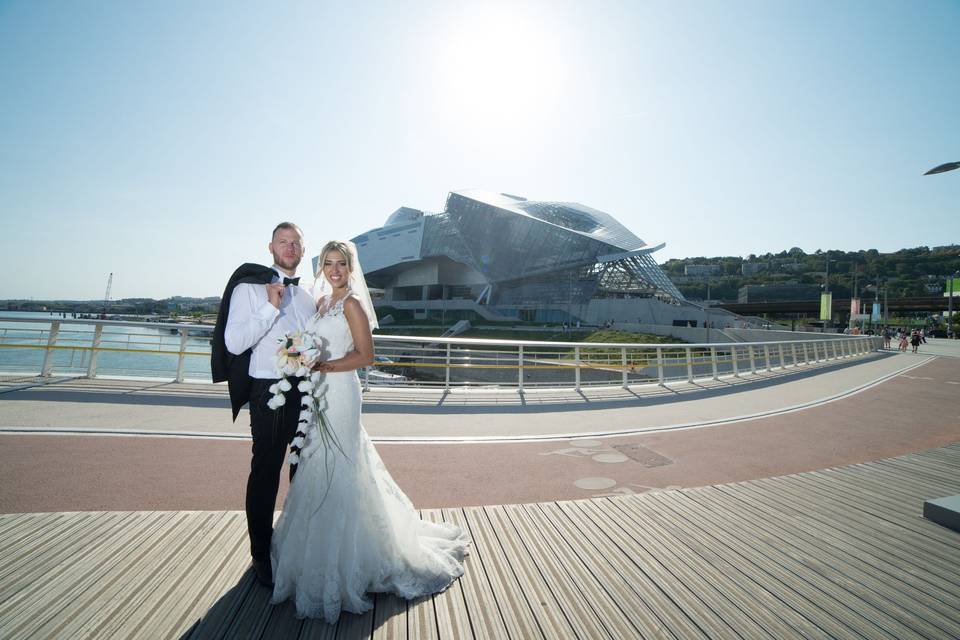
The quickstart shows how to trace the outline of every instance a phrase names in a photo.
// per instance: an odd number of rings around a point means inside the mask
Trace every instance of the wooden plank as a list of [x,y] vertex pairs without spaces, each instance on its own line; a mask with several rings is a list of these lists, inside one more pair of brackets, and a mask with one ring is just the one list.
[[[198,513],[190,514],[190,518],[182,526],[185,530],[182,536],[176,536],[177,545],[155,555],[143,565],[160,568],[147,578],[144,572],[138,582],[143,586],[135,589],[141,596],[137,598],[126,596],[127,604],[122,605],[122,609],[136,611],[122,622],[109,630],[118,637],[137,637],[141,636],[162,637],[168,632],[172,638],[179,638],[213,602],[219,592],[213,590],[211,584],[223,570],[231,556],[245,557],[246,529],[245,517],[237,512],[214,512],[212,518],[204,518]],[[144,579],[149,581],[145,584],[139,581]]]
[[949,485],[955,488],[960,488],[960,483],[956,475],[960,465],[949,462],[942,462],[930,457],[912,456],[907,455],[894,458],[877,460],[876,467],[889,467],[903,471],[910,475],[921,477]]
[[934,449],[924,451],[905,454],[897,457],[905,461],[914,461],[921,462],[935,466],[945,471],[956,470],[960,465],[960,456],[948,449]]
[[511,569],[497,538],[497,534],[490,525],[482,507],[463,509],[463,517],[468,527],[474,543],[474,550],[482,562],[490,591],[493,595],[492,603],[496,605],[512,637],[527,638],[544,638],[526,596]]
[[289,600],[269,607],[267,619],[262,636],[263,640],[297,638],[302,630],[304,620],[296,618],[296,609],[293,601]]
[[[956,597],[956,593],[925,579],[915,571],[909,571],[895,563],[890,562],[889,556],[877,555],[872,545],[862,543],[857,536],[841,536],[812,519],[808,523],[800,518],[786,518],[777,509],[759,510],[748,502],[739,501],[718,489],[712,491],[707,499],[704,491],[685,491],[684,496],[699,504],[697,508],[717,508],[750,522],[778,538],[794,538],[809,547],[811,553],[837,561],[837,565],[852,564],[856,567],[855,571],[867,581],[877,581],[897,593],[904,592],[949,621],[949,624],[960,624],[960,611],[947,603]],[[709,507],[702,504],[709,499]]]
[[765,485],[757,485],[753,482],[747,484],[759,486],[802,501],[807,508],[822,513],[830,519],[846,519],[868,531],[873,530],[901,541],[914,542],[916,533],[923,534],[925,552],[948,559],[958,546],[954,534],[923,520],[918,516],[912,519],[899,517],[895,509],[868,499],[861,499],[860,494],[841,484],[822,485],[812,479],[800,485],[797,479],[783,478],[764,480]]
[[905,482],[897,476],[889,477],[872,469],[868,470],[845,468],[839,468],[823,472],[815,472],[813,477],[819,477],[827,481],[840,483],[864,492],[869,496],[886,500],[894,500],[899,511],[904,513],[915,514],[919,511],[916,505],[932,492],[938,491],[943,489],[910,482]]
[[[738,598],[745,603],[753,602],[749,609],[761,611],[780,619],[770,629],[775,635],[784,636],[820,637],[826,634],[836,638],[850,637],[849,620],[831,615],[809,599],[811,592],[804,593],[793,588],[782,576],[769,558],[750,546],[750,553],[743,553],[743,549],[720,538],[711,530],[704,530],[698,525],[684,519],[684,531],[673,530],[672,535],[676,535],[694,552],[702,557],[703,562],[715,567],[725,575],[735,576],[741,573],[744,579],[737,583]],[[735,525],[721,512],[711,514],[709,518],[711,524],[721,531]],[[683,494],[672,492],[657,493],[658,498],[669,496],[681,502],[692,501],[685,490]],[[651,509],[661,507],[651,504]],[[677,513],[682,518],[683,510]]]
[[[597,558],[592,547],[577,539],[571,539],[568,520],[562,511],[553,510],[549,516],[540,505],[517,505],[516,510],[522,510],[529,522],[525,528],[536,532],[542,543],[541,557],[550,559],[566,574],[571,585],[582,592],[581,596],[610,636],[615,638],[644,637],[673,638],[672,634],[659,628],[652,616],[641,616],[634,613],[638,601],[611,576],[601,560]],[[642,613],[649,612],[643,606]]]
[[[438,637],[443,640],[448,639],[465,639],[473,637],[460,580],[458,579],[445,591],[437,594],[433,597],[434,609],[436,614]],[[439,509],[425,509],[421,511],[423,520],[438,523],[444,521],[443,515]]]
[[[339,640],[367,640],[372,636],[374,621],[374,613],[372,609],[362,614],[354,614],[346,612],[342,612],[338,621],[335,639]],[[281,640],[291,636],[283,636],[279,634],[273,634],[271,630],[269,637],[271,639]]]
[[525,594],[539,626],[546,638],[577,638],[576,633],[565,615],[562,607],[537,568],[537,559],[531,557],[517,534],[510,525],[503,506],[489,506],[482,509],[500,544],[506,562],[520,585],[521,591]]
[[805,566],[806,558],[783,552],[765,543],[761,533],[734,531],[729,524],[725,527],[713,526],[709,518],[697,518],[694,522],[707,534],[716,541],[713,548],[717,553],[728,554],[727,558],[733,563],[753,564],[769,575],[763,582],[767,588],[778,593],[787,601],[796,602],[790,591],[795,592],[814,607],[827,615],[818,619],[819,624],[830,623],[830,635],[845,637],[866,633],[866,637],[903,638],[878,626],[873,626],[869,617],[864,615],[864,606],[857,602],[847,603],[837,597],[841,592],[818,574]]
[[335,640],[338,636],[339,627],[343,618],[336,624],[328,624],[321,620],[315,619],[308,619],[303,621],[303,625],[297,640]]
[[[464,575],[459,581],[463,594],[473,636],[478,639],[506,640],[510,638],[498,603],[493,593],[484,565],[484,550],[479,547],[475,539],[464,562],[465,570]],[[469,532],[469,528],[462,509],[443,509],[444,518]]]
[[[154,593],[161,588],[167,576],[181,574],[181,568],[176,556],[178,547],[187,543],[201,524],[206,521],[222,519],[222,514],[215,512],[176,512],[159,531],[154,543],[143,546],[125,560],[126,570],[121,572],[112,571],[85,590],[82,609],[65,615],[70,619],[70,627],[62,628],[63,632],[73,637],[81,628],[98,630],[86,637],[106,637],[112,634],[128,637],[142,636],[140,625],[131,626],[150,613],[150,602],[159,599]],[[108,618],[97,619],[90,613],[111,603],[115,613]],[[138,516],[145,521],[149,516],[148,512],[139,512]],[[190,625],[176,629],[182,634]],[[152,637],[161,637],[165,634],[156,634]]]
[[[168,548],[159,548],[156,553],[138,562],[131,563],[122,573],[122,578],[110,581],[109,585],[102,589],[91,604],[92,608],[111,606],[120,611],[129,612],[128,619],[118,615],[107,618],[96,616],[84,620],[81,616],[74,617],[73,626],[64,630],[72,637],[93,637],[100,638],[119,633],[130,637],[129,632],[117,631],[129,623],[129,616],[144,616],[144,602],[151,589],[143,586],[146,581],[163,582],[161,575],[150,571],[158,565],[169,565],[169,572],[177,576],[181,574],[181,564]],[[239,545],[238,527],[229,527],[230,520],[236,518],[226,511],[220,518],[213,518],[214,522],[223,522],[224,526],[219,531],[225,546],[210,555],[206,564],[215,569],[213,579],[203,580],[185,577],[186,588],[179,592],[171,594],[165,604],[173,610],[172,620],[164,620],[163,629],[176,629],[182,631],[195,625],[208,607],[220,594],[223,589],[218,585],[226,565],[237,556],[236,550]],[[180,526],[187,530],[186,537],[202,522],[202,514],[189,514]]]
[[[584,596],[578,586],[557,559],[557,549],[542,536],[543,532],[532,520],[521,505],[507,505],[503,507],[505,512],[504,527],[512,526],[520,543],[535,562],[535,567],[555,598],[564,615],[577,637],[597,638],[612,637],[611,629],[605,627],[599,616],[600,610]],[[637,632],[631,628],[632,635]]]
[[376,640],[404,640],[408,639],[407,628],[407,601],[392,594],[377,593],[375,598],[374,619],[372,638]]
[[[897,589],[889,588],[861,569],[856,562],[838,555],[826,556],[820,549],[805,543],[794,535],[792,531],[771,529],[761,526],[765,519],[744,518],[708,500],[697,502],[684,498],[675,491],[658,495],[666,502],[671,502],[681,509],[685,518],[699,518],[714,531],[722,529],[743,540],[754,541],[756,552],[768,555],[774,550],[798,559],[807,568],[814,571],[838,588],[837,593],[846,594],[842,601],[849,603],[849,598],[854,597],[874,607],[895,622],[887,625],[896,631],[896,623],[922,637],[950,639],[952,622],[918,600],[910,598]],[[757,536],[763,536],[764,541],[760,542]]]
[[688,569],[687,575],[696,575],[696,581],[690,583],[691,587],[743,637],[752,638],[768,637],[777,638],[790,636],[812,638],[823,634],[804,618],[787,608],[783,608],[781,600],[748,574],[737,569],[740,562],[728,562],[715,541],[705,536],[702,528],[693,526],[683,519],[675,505],[663,500],[664,495],[676,492],[658,492],[647,496],[642,500],[619,499],[611,501],[664,548],[668,548],[678,562],[685,564]]
[[628,616],[633,616],[644,638],[666,638],[691,639],[707,637],[703,630],[695,624],[680,605],[660,589],[654,578],[643,571],[636,563],[636,556],[629,549],[625,549],[625,534],[611,527],[602,527],[596,520],[587,517],[576,501],[575,502],[545,503],[536,505],[549,514],[556,514],[551,518],[557,523],[570,523],[563,528],[574,544],[582,545],[585,557],[589,554],[591,566],[615,594]]
[[794,501],[785,501],[782,494],[766,492],[761,488],[745,484],[733,486],[726,485],[716,488],[738,500],[754,504],[760,509],[780,509],[785,516],[794,519],[805,519],[813,524],[815,528],[825,531],[834,531],[838,535],[855,539],[876,549],[889,562],[894,562],[910,570],[923,572],[929,581],[933,575],[941,587],[950,590],[955,586],[940,562],[932,562],[917,552],[915,543],[910,539],[895,538],[875,528],[871,529],[859,523],[852,523],[841,511],[834,515],[805,507],[802,503]]
[[439,635],[436,613],[432,596],[424,596],[407,602],[407,623],[408,637],[412,640],[438,640]]
[[238,581],[229,589],[221,593],[218,599],[202,616],[195,625],[186,640],[227,640],[227,630],[232,620],[237,613],[242,603],[248,596],[249,589],[259,588],[249,571],[242,574]]
[[175,514],[162,513],[138,515],[117,519],[95,539],[97,544],[91,544],[87,541],[71,540],[71,545],[77,545],[62,562],[43,570],[29,590],[21,592],[29,599],[17,606],[17,616],[23,620],[11,636],[28,635],[50,625],[56,626],[71,610],[78,615],[85,612],[93,614],[98,613],[84,607],[87,599],[95,593],[93,587],[109,575],[116,563],[125,561],[131,550],[140,557],[162,541],[162,533],[169,521],[175,519]]
[[4,616],[7,609],[17,604],[13,597],[25,585],[31,584],[40,576],[46,576],[51,569],[57,566],[83,548],[96,544],[100,535],[119,520],[131,515],[114,512],[98,517],[83,513],[65,514],[42,514],[58,516],[54,518],[28,518],[17,531],[17,535],[9,540],[0,537],[0,612],[0,616]]
[[879,460],[874,464],[876,471],[888,471],[897,475],[902,481],[933,486],[951,493],[960,492],[960,483],[955,482],[952,476],[957,474],[957,470],[941,471],[925,465],[899,460]]
[[816,472],[815,477],[841,480],[847,483],[853,482],[874,485],[873,496],[883,498],[894,496],[900,497],[901,501],[894,505],[902,511],[913,513],[918,512],[915,502],[933,492],[937,493],[954,490],[943,481],[921,477],[909,471],[872,463],[868,465],[847,467]]
[[252,571],[246,573],[244,579],[252,585],[248,588],[243,590],[245,596],[239,605],[223,636],[228,639],[239,638],[259,639],[263,637],[270,614],[270,590],[257,583],[254,575]]
[[[914,497],[923,499],[928,498],[932,494],[945,494],[950,495],[960,492],[960,488],[955,484],[949,484],[940,479],[931,479],[921,477],[908,471],[877,464],[861,469],[851,470],[863,479],[885,484],[889,487],[910,493]],[[960,473],[960,469],[951,473]]]
[[408,637],[412,640],[438,640],[438,633],[436,615],[432,596],[426,596],[408,601],[407,612],[407,621]]
[[572,502],[575,508],[580,509],[585,517],[598,525],[603,533],[616,543],[622,550],[623,555],[654,583],[656,588],[676,604],[705,635],[711,638],[737,638],[741,637],[728,623],[724,612],[719,612],[703,599],[697,589],[698,577],[689,573],[685,565],[676,561],[672,554],[663,551],[658,543],[623,513],[617,505],[608,500]]

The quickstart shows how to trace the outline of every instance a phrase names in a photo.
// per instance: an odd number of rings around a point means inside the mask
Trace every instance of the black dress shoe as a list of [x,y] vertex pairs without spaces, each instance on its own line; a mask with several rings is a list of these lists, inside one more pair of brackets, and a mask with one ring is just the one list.
[[264,586],[270,588],[274,586],[272,575],[272,566],[270,560],[264,560],[252,559],[251,565],[255,572],[257,581]]

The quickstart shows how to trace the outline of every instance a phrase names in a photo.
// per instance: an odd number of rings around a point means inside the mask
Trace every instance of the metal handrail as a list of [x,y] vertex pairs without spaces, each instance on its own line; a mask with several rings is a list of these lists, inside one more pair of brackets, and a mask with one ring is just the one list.
[[[594,385],[624,386],[710,378],[778,369],[863,355],[883,346],[880,337],[835,335],[817,339],[806,336],[802,339],[753,342],[673,344],[557,342],[474,338],[374,335],[375,353],[381,360],[360,373],[365,388],[385,384],[404,386],[496,386],[522,389],[526,387],[575,387]],[[211,325],[90,319],[0,317],[0,322],[49,325],[45,328],[26,328],[13,333],[37,333],[30,338],[0,332],[0,369],[4,352],[10,349],[30,349],[44,352],[40,375],[49,377],[58,366],[55,354],[62,351],[89,352],[89,361],[67,367],[83,367],[88,378],[98,376],[98,354],[131,354],[176,357],[175,381],[185,380],[187,358],[209,357],[209,351],[190,346],[190,338],[203,339],[214,330]],[[110,328],[158,329],[170,331],[170,336],[125,333],[125,348]],[[95,330],[71,331],[71,325],[93,326]],[[430,371],[443,369],[435,376]]]

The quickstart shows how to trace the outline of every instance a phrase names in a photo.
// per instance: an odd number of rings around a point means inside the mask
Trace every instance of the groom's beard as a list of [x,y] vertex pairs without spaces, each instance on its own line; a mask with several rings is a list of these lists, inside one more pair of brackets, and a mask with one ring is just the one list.
[[274,264],[283,269],[295,272],[303,256],[296,256],[285,258],[277,254],[274,254]]

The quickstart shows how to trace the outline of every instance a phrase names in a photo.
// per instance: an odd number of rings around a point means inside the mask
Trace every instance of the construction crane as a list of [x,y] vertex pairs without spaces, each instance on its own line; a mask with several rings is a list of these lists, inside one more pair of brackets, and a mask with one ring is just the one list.
[[102,311],[100,315],[101,319],[106,319],[107,315],[107,309],[109,302],[111,293],[112,285],[113,274],[112,271],[109,275],[106,289]]

